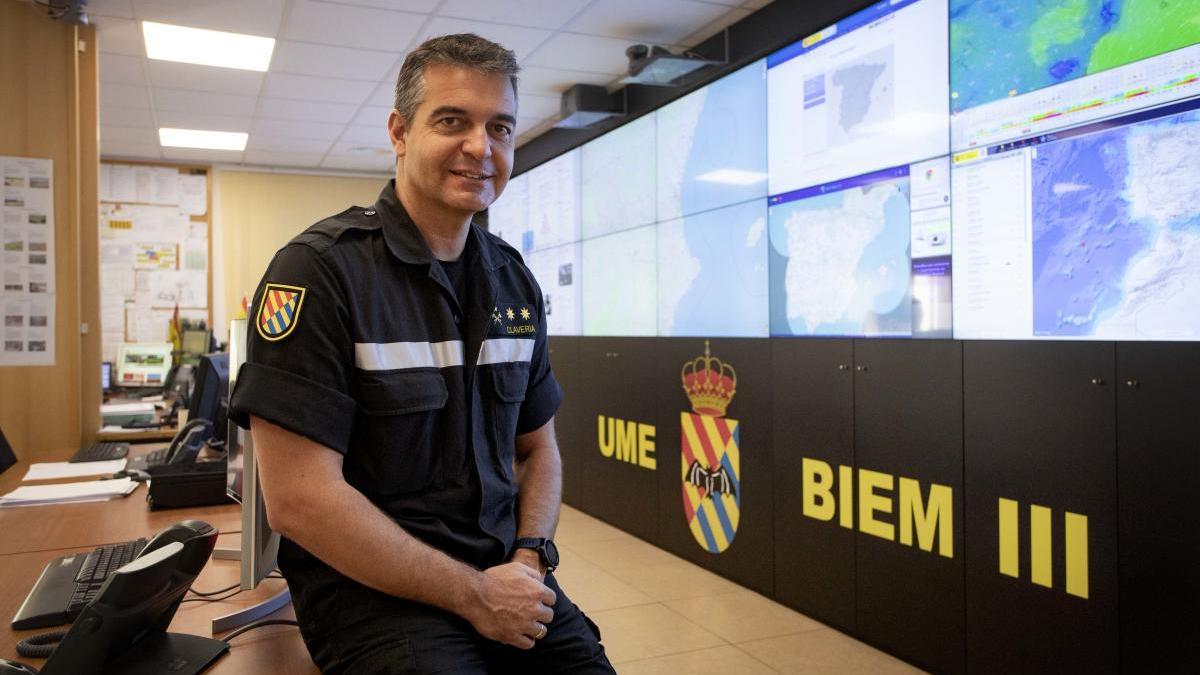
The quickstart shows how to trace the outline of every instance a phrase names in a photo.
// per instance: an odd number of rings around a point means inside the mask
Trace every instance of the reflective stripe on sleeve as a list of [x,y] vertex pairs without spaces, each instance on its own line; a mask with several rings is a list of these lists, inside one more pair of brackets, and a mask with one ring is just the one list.
[[531,362],[535,341],[531,339],[509,338],[497,338],[495,339],[487,339],[482,343],[478,361],[478,365],[483,365],[514,362]]
[[464,362],[462,341],[429,342],[355,343],[355,359],[357,368],[372,371],[425,368],[439,368],[462,366]]

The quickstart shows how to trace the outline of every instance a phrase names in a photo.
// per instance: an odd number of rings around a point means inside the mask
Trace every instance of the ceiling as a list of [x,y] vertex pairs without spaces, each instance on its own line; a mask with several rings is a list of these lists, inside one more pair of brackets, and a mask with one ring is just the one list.
[[[385,129],[395,76],[407,52],[429,36],[471,31],[514,49],[521,65],[519,93],[518,145],[547,130],[558,117],[560,93],[575,83],[611,85],[625,74],[625,47],[637,43],[665,44],[677,49],[692,46],[770,2],[762,0],[88,0],[87,12],[97,31],[100,54],[100,135],[102,157],[254,165],[267,167],[391,173],[393,161]],[[271,37],[278,41],[267,73],[147,60],[140,22],[144,20]],[[249,133],[245,152],[160,148],[157,130],[159,126]]]

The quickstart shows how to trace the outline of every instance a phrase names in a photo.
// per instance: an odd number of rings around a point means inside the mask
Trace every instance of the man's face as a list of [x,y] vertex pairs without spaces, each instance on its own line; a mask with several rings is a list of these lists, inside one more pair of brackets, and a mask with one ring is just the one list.
[[458,66],[434,64],[424,71],[424,96],[411,121],[406,121],[394,110],[389,117],[389,132],[397,155],[401,160],[397,173],[397,183],[406,199],[413,200],[412,206],[450,213],[468,215],[486,209],[502,192],[510,175],[515,145],[516,98],[509,78],[503,75],[483,73]]

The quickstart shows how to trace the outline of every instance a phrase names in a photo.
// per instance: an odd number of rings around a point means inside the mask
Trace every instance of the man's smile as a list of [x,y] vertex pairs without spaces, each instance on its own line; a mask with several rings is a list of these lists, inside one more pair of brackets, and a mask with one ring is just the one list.
[[458,176],[474,180],[486,180],[492,178],[494,174],[487,174],[451,169],[451,173]]

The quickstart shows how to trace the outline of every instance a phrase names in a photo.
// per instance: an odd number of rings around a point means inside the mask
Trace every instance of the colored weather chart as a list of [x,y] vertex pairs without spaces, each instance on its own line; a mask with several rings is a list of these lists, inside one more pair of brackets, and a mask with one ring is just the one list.
[[1033,162],[1033,322],[1035,335],[1055,337],[1090,337],[1100,339],[1200,339],[1200,171],[1200,113],[1194,111],[1039,146]]
[[1194,0],[950,0],[950,68],[952,109],[956,112],[1092,74],[1168,52],[1200,42],[1200,4]]
[[770,335],[911,336],[909,178],[903,176],[771,206],[770,211]]

